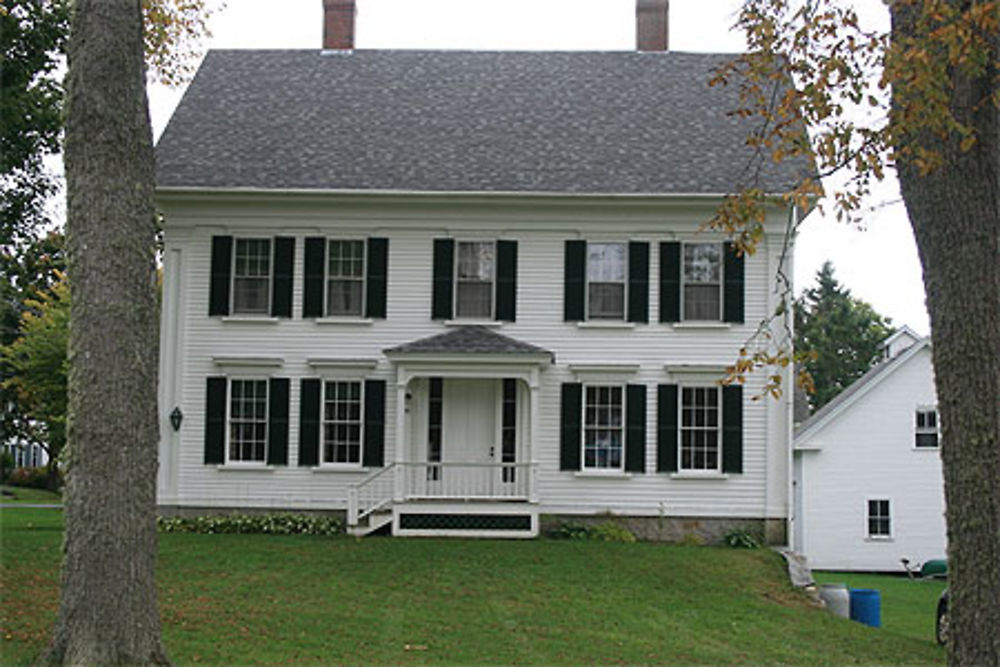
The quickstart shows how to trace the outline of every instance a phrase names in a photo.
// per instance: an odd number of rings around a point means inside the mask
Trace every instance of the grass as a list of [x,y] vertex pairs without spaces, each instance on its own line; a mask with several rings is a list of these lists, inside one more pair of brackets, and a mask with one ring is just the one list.
[[3,486],[0,498],[0,504],[13,504],[17,503],[36,504],[61,504],[62,500],[60,494],[45,490],[20,487]]
[[[217,535],[161,534],[159,587],[166,648],[176,664],[355,663],[667,663],[840,665],[846,663],[943,664],[944,652],[930,639],[874,629],[833,617],[788,585],[781,560],[772,552],[684,546],[558,541],[464,541]],[[0,511],[2,664],[30,663],[42,649],[56,610],[61,512],[26,508]],[[883,600],[887,619],[893,598]]]
[[946,581],[938,579],[916,579],[912,580],[905,576],[836,572],[813,572],[817,583],[845,583],[850,588],[868,588],[880,590],[882,612],[881,617],[882,629],[888,634],[919,639],[933,639],[938,597],[947,585]]

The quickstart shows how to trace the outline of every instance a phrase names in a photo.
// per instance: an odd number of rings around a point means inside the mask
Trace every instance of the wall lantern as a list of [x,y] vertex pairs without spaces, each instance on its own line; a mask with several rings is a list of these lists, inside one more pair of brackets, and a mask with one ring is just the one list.
[[179,430],[183,419],[183,415],[179,407],[175,407],[169,415],[169,420],[175,432]]

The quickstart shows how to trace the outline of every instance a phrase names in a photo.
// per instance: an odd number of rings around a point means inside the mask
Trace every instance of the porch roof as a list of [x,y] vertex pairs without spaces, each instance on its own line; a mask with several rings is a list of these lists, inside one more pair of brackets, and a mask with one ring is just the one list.
[[545,356],[552,364],[555,360],[554,353],[537,346],[500,334],[483,325],[466,325],[444,332],[383,350],[388,355],[501,355],[516,358]]

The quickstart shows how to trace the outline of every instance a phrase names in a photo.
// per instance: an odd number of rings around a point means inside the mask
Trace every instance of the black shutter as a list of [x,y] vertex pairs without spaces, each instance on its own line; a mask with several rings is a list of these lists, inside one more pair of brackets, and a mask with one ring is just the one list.
[[303,301],[303,307],[302,314],[304,318],[322,317],[324,313],[324,291],[325,269],[327,242],[325,238],[311,237],[305,239]]
[[315,466],[319,464],[320,414],[321,390],[321,384],[319,379],[302,379],[300,385],[300,411],[299,446],[298,465],[303,466]]
[[212,236],[210,276],[209,316],[225,316],[230,314],[230,292],[233,237],[229,236]]
[[564,261],[564,321],[583,321],[585,317],[585,295],[586,285],[585,281],[586,269],[586,242],[581,240],[571,240],[565,242]]
[[224,455],[226,423],[227,378],[223,377],[207,377],[206,396],[204,458],[204,464],[224,464]]
[[657,397],[657,472],[676,472],[678,468],[678,385],[660,384],[658,388]]
[[432,319],[442,319],[446,320],[452,318],[454,259],[454,241],[450,239],[435,239],[433,243],[433,274],[432,297]]
[[735,245],[731,242],[726,242],[724,249],[724,281],[723,318],[724,322],[744,323],[744,256],[736,253]]
[[289,380],[285,378],[271,378],[269,383],[268,437],[267,442],[267,464],[272,465],[287,465],[288,461],[289,401]]
[[292,300],[294,255],[295,239],[287,237],[277,237],[273,240],[275,245],[274,256],[274,275],[272,285],[272,293],[271,316],[291,318],[292,314]]
[[663,323],[680,321],[680,310],[681,244],[677,242],[662,242],[660,246],[660,304],[659,321]]
[[646,385],[626,385],[626,431],[625,454],[625,471],[630,472],[645,473],[646,413]]
[[367,467],[384,467],[384,437],[386,384],[384,380],[366,380],[364,384],[364,440],[362,464]]
[[722,445],[723,454],[722,459],[722,471],[726,473],[743,473],[743,438],[742,415],[743,408],[742,391],[742,386],[737,385],[722,386],[722,416],[723,422]]
[[[442,450],[443,391],[443,379],[439,377],[433,377],[429,379],[428,441],[428,462],[440,462]],[[428,469],[429,479],[438,479],[439,468]]]
[[388,239],[382,238],[369,238],[367,252],[366,318],[386,318],[387,308],[387,279]]
[[578,383],[563,383],[561,387],[561,426],[560,449],[560,470],[580,470],[582,399],[583,385]]
[[501,240],[497,242],[496,308],[496,320],[512,322],[516,320],[517,271],[517,242]]
[[649,319],[648,313],[649,275],[649,242],[630,242],[628,246],[628,309],[627,320],[631,322],[648,323]]

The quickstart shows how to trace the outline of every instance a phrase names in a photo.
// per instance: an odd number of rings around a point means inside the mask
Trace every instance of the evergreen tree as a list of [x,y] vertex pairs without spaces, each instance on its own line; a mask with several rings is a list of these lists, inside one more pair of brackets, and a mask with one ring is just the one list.
[[796,302],[795,319],[795,345],[797,350],[811,353],[804,365],[812,378],[815,390],[810,399],[811,410],[815,411],[827,403],[866,372],[880,359],[882,342],[892,333],[891,320],[881,315],[869,304],[851,295],[851,291],[837,281],[832,264],[828,260],[817,273],[815,286],[806,290]]

